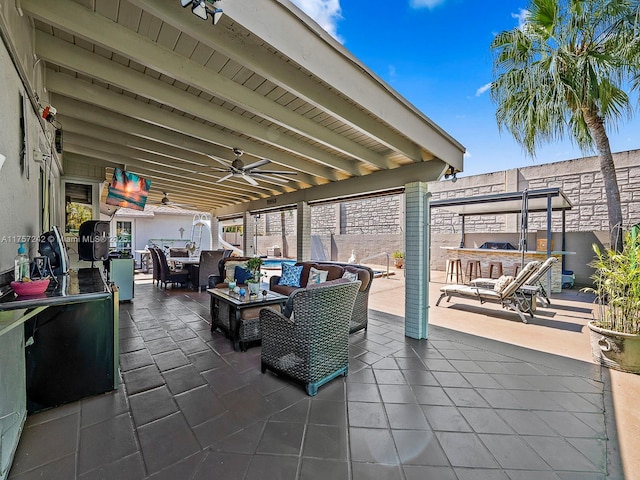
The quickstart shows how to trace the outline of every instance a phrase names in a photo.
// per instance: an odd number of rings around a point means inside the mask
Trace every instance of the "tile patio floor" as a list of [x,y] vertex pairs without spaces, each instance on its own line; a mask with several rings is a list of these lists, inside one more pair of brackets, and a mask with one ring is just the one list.
[[[259,373],[260,346],[235,353],[221,333],[209,333],[208,294],[182,290],[162,290],[148,283],[137,283],[133,302],[120,304],[120,362],[122,382],[118,390],[28,417],[9,478],[13,480],[102,479],[333,479],[538,480],[623,479],[610,390],[603,370],[588,362],[546,353],[431,325],[429,340],[417,341],[404,337],[403,317],[371,309],[369,330],[350,336],[350,373],[320,388],[318,396],[308,398],[303,389],[271,374]],[[389,297],[390,306],[400,300]]]

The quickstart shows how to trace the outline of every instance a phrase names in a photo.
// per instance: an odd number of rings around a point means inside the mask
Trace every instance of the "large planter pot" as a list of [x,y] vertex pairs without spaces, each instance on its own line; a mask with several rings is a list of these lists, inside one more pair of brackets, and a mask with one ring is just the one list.
[[248,285],[249,294],[252,295],[256,295],[259,293],[260,289],[260,284],[256,282],[250,282],[246,285]]
[[593,322],[589,322],[590,336],[592,355],[594,361],[606,367],[626,372],[635,373],[640,373],[640,335],[621,333],[598,327]]
[[403,268],[404,264],[404,258],[394,258],[394,263],[396,268]]

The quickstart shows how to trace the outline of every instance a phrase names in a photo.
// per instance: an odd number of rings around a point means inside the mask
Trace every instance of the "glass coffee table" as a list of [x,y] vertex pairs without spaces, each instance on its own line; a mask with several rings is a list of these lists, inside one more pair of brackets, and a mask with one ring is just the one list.
[[235,351],[239,350],[246,351],[247,344],[261,341],[259,325],[259,312],[261,308],[269,306],[277,306],[281,309],[286,303],[289,297],[267,290],[263,290],[257,295],[250,296],[248,293],[243,296],[233,292],[226,288],[212,288],[207,290],[210,296],[211,331],[220,330],[229,338]]

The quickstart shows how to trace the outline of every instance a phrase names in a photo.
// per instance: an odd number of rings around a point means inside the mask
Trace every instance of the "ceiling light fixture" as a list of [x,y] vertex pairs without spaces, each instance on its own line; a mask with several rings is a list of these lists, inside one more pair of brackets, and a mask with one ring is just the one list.
[[457,180],[457,175],[456,177],[457,172],[455,170],[453,166],[449,166],[444,175],[444,178],[447,179],[451,178],[451,180],[454,184]]
[[222,16],[223,10],[213,6],[215,2],[220,0],[180,0],[181,6],[185,8],[190,6],[193,14],[206,21],[211,14],[212,22],[215,26]]

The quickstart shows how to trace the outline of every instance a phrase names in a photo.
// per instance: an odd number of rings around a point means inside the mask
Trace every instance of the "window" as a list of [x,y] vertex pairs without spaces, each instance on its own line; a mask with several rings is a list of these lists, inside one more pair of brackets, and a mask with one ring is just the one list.
[[66,215],[65,232],[70,234],[77,235],[81,224],[93,218],[92,195],[92,185],[88,184],[65,183],[65,209]]

